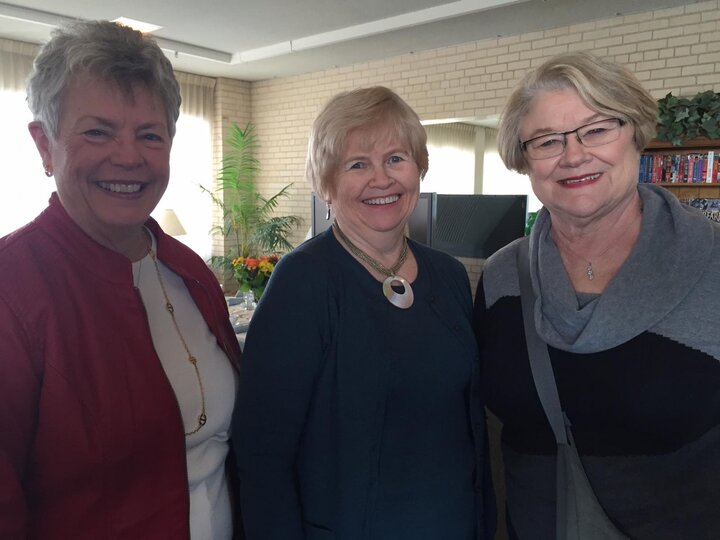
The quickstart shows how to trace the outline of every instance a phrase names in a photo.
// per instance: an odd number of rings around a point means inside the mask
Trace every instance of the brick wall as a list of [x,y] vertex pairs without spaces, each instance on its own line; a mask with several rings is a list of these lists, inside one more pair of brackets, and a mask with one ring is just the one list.
[[675,95],[691,95],[706,89],[720,90],[720,7],[717,0],[673,8],[593,21],[541,31],[473,42],[303,75],[251,83],[252,121],[256,124],[261,145],[259,157],[263,170],[260,177],[261,189],[268,193],[276,191],[289,182],[293,182],[292,197],[281,204],[280,212],[299,214],[307,220],[306,226],[293,237],[296,243],[303,238],[309,225],[309,184],[304,181],[304,164],[309,127],[322,104],[335,93],[361,86],[383,84],[395,90],[413,106],[423,120],[487,116],[499,113],[509,93],[526,71],[557,53],[581,49],[612,58],[633,70],[658,99],[671,90]]
[[[261,145],[258,157],[262,166],[259,182],[263,193],[274,193],[286,184],[292,182],[291,198],[281,203],[278,212],[298,214],[305,219],[305,226],[292,237],[296,246],[304,237],[310,222],[310,184],[304,181],[304,166],[309,127],[320,107],[335,93],[363,86],[382,84],[398,92],[418,113],[422,120],[477,117],[499,114],[510,92],[526,72],[554,54],[575,50],[587,50],[624,64],[634,72],[657,99],[667,94],[690,96],[705,90],[720,91],[720,1],[714,0],[672,8],[597,20],[535,32],[478,41],[291,77],[251,83],[252,121],[256,126]],[[482,266],[482,260],[460,259],[468,270],[471,284],[476,285]]]
[[[251,84],[247,82],[224,78],[219,78],[216,82],[214,95],[215,111],[213,122],[213,178],[217,178],[224,150],[223,137],[227,134],[230,127],[234,122],[242,126],[251,120]],[[213,239],[212,251],[214,255],[220,255],[226,252],[223,236],[215,235]],[[221,281],[228,291],[234,291],[236,284],[233,280],[222,276],[218,276]],[[223,220],[220,211],[215,206],[213,216],[213,223],[218,224]]]

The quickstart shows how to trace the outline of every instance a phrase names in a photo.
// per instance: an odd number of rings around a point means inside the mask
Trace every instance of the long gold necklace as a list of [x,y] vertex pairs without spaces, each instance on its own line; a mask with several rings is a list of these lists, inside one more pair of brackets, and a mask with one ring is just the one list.
[[[409,282],[397,273],[404,263],[407,257],[408,251],[408,246],[407,237],[403,236],[403,246],[399,257],[397,261],[392,267],[388,268],[384,266],[353,244],[340,228],[336,220],[333,224],[334,229],[353,255],[369,265],[375,270],[386,277],[383,283],[383,293],[390,303],[399,308],[404,309],[411,307],[414,301],[414,294]],[[402,285],[404,289],[402,293],[396,292],[392,286],[394,282],[398,282]]]
[[157,261],[156,256],[151,246],[148,253],[153,262],[161,289],[166,302],[165,307],[171,317],[173,324],[178,335],[186,352],[188,361],[193,367],[199,386],[201,401],[201,410],[197,420],[197,425],[192,431],[184,433],[186,437],[198,432],[207,423],[206,406],[203,382],[198,367],[196,358],[191,353],[184,337],[181,332],[174,313],[174,307],[170,301],[165,287]]

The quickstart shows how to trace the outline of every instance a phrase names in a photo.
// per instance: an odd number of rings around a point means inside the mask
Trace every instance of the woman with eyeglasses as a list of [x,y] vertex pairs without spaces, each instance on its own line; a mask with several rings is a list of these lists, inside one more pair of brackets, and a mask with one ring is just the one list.
[[[502,443],[507,493],[507,521],[510,538],[541,540],[555,538],[562,527],[562,497],[557,497],[556,457],[560,448],[536,386],[538,375],[529,351],[546,350],[559,401],[570,445],[574,445],[601,509],[618,534],[635,539],[720,538],[720,335],[715,305],[720,294],[720,227],[657,186],[638,183],[640,153],[655,133],[657,104],[632,73],[621,66],[581,52],[556,56],[526,75],[508,101],[498,132],[499,151],[507,167],[529,175],[534,192],[543,204],[530,237],[512,243],[488,260],[477,291],[474,323],[483,361],[483,385],[489,409],[502,423]],[[539,345],[527,347],[526,339],[539,335]],[[527,298],[526,333],[521,299]],[[529,278],[525,289],[520,283],[524,268]]]

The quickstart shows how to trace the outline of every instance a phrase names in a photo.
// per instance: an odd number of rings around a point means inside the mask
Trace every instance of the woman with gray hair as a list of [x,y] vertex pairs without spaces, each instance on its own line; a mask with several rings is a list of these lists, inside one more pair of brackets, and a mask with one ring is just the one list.
[[[488,259],[476,296],[475,327],[484,367],[483,378],[488,407],[501,420],[510,537],[523,539],[582,538],[690,539],[720,538],[720,345],[713,299],[720,295],[720,227],[657,186],[638,184],[640,152],[653,136],[656,123],[656,102],[627,68],[579,51],[554,57],[526,75],[507,103],[499,129],[499,151],[507,167],[529,175],[534,192],[544,205],[529,237],[514,242]],[[596,530],[579,534],[587,524]]]
[[29,126],[47,176],[54,176],[57,188],[47,207],[35,220],[0,240],[0,476],[0,538],[119,538],[228,539],[233,537],[231,494],[225,467],[240,352],[217,280],[196,254],[163,232],[149,215],[163,195],[169,180],[169,158],[181,98],[171,65],[155,42],[132,29],[105,21],[76,23],[56,31],[37,57],[28,85],[28,103],[35,117]]
[[309,142],[307,175],[317,193],[334,208],[334,226],[286,255],[276,267],[248,330],[233,431],[243,443],[236,447],[245,534],[249,540],[385,539],[390,540],[473,540],[492,537],[494,512],[484,512],[491,499],[486,488],[484,422],[479,391],[477,352],[470,322],[472,307],[467,273],[458,260],[407,239],[404,230],[419,197],[420,181],[428,165],[425,131],[416,114],[397,94],[384,87],[370,87],[339,94],[326,104],[313,124]]

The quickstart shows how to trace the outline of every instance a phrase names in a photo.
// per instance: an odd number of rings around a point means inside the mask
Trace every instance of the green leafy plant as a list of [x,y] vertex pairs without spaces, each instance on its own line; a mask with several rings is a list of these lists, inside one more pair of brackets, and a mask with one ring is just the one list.
[[263,197],[257,189],[256,178],[260,171],[259,160],[254,156],[258,143],[253,124],[248,123],[243,129],[233,122],[226,141],[228,149],[223,159],[218,179],[218,187],[214,192],[200,185],[202,190],[210,195],[214,203],[222,211],[223,223],[212,228],[211,232],[221,234],[226,240],[226,255],[212,257],[209,262],[213,267],[226,270],[233,270],[232,261],[238,257],[258,257],[263,254],[277,254],[291,250],[293,247],[288,238],[293,229],[298,228],[303,221],[296,215],[280,216],[273,215],[281,199],[289,196],[288,190],[292,184],[287,185],[274,195],[268,198]]
[[706,137],[710,139],[720,139],[720,94],[710,91],[706,91],[697,94],[691,98],[677,97],[669,93],[663,98],[658,101],[658,129],[657,136],[659,140],[669,141],[676,146],[682,145],[685,140],[701,137]]

